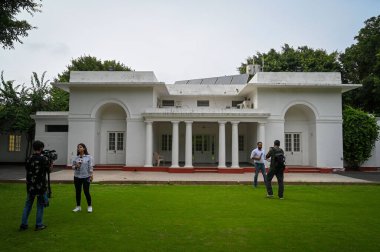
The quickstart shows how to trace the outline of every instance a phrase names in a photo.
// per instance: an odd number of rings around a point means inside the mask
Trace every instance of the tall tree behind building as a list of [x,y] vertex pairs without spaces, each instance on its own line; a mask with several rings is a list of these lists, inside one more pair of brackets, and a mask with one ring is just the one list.
[[252,64],[253,61],[262,67],[265,72],[295,72],[299,71],[308,72],[324,72],[341,71],[341,66],[338,60],[339,52],[328,53],[322,49],[313,49],[306,46],[302,46],[295,49],[287,44],[285,44],[279,52],[274,49],[269,50],[267,53],[263,53],[257,52],[256,55],[247,58],[245,63],[242,63],[238,70],[241,74],[245,73],[247,64]]
[[[82,56],[78,58],[71,60],[71,62],[63,72],[59,74],[55,81],[60,82],[69,82],[70,76],[70,71],[131,71],[132,69],[122,63],[118,62],[114,60],[107,60],[103,61],[92,56]],[[66,92],[58,88],[53,87],[50,92],[52,100],[52,106],[55,107],[51,110],[62,111],[69,111],[69,93]]]
[[359,32],[355,39],[357,43],[350,46],[339,56],[343,67],[342,76],[345,83],[359,83],[363,85],[361,88],[344,94],[343,98],[345,104],[349,105],[380,116],[380,14],[379,16],[371,18],[365,21],[365,25]]

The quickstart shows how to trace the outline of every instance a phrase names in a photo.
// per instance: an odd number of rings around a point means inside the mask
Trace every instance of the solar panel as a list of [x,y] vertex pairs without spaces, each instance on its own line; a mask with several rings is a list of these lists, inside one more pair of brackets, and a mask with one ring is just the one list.
[[206,85],[215,84],[221,85],[236,84],[246,84],[248,81],[249,75],[247,74],[243,74],[241,75],[236,75],[224,76],[207,78],[197,79],[185,80],[177,81],[173,84],[202,84]]

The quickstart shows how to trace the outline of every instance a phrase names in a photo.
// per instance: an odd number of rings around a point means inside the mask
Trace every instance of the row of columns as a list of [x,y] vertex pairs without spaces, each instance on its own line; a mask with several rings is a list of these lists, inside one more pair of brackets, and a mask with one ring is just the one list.
[[[172,168],[179,168],[179,125],[180,121],[171,121],[172,125]],[[228,121],[218,121],[219,125],[219,157],[218,168],[226,168],[226,150],[225,125]],[[186,127],[185,150],[185,168],[193,168],[192,159],[192,125],[193,121],[185,121]],[[238,136],[238,127],[239,121],[231,121],[232,127],[232,156],[231,168],[239,168],[239,159]],[[145,121],[146,125],[146,148],[145,167],[152,167],[153,139],[153,132],[152,121]],[[258,139],[264,139],[265,133],[265,127],[263,123],[259,123],[258,132]]]

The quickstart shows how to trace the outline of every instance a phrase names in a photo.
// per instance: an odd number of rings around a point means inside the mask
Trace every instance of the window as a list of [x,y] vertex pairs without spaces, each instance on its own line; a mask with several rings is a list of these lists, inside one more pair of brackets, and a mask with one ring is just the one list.
[[174,105],[174,100],[163,100],[162,102],[162,106],[165,107],[173,107]]
[[293,134],[294,147],[294,151],[296,152],[300,152],[300,134]]
[[209,107],[209,100],[197,100],[197,106],[200,107]]
[[237,105],[243,103],[243,101],[232,101],[232,107],[237,107]]
[[16,135],[10,134],[9,137],[8,151],[13,152],[17,152],[21,151],[21,135]]
[[109,134],[109,150],[111,151],[115,150],[115,139],[116,133],[112,132],[110,133]]
[[244,151],[244,137],[243,135],[239,135],[238,138],[238,147],[239,151]]
[[45,125],[45,132],[68,132],[68,125]]
[[161,137],[161,151],[171,151],[172,149],[172,135],[167,134],[163,134]]
[[109,132],[108,135],[108,150],[111,151],[123,151],[124,149],[124,133],[122,132]]
[[285,151],[288,152],[292,151],[292,144],[291,146],[292,141],[291,140],[292,134],[286,133],[285,136]]
[[300,152],[301,150],[301,134],[299,133],[285,133],[285,151],[290,152],[294,151],[295,152]]

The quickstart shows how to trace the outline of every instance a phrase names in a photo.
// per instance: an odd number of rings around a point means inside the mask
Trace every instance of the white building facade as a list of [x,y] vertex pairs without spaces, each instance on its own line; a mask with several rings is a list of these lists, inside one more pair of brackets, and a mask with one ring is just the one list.
[[241,75],[175,82],[175,84],[167,84],[157,81],[153,72],[111,72],[71,72],[69,83],[53,83],[53,85],[70,92],[70,104],[68,112],[38,112],[34,118],[36,122],[36,138],[45,142],[47,148],[57,150],[59,157],[56,163],[62,165],[69,165],[78,143],[85,143],[96,164],[109,166],[116,165],[132,169],[155,168],[153,153],[157,152],[164,157],[164,166],[174,170],[191,171],[194,167],[211,166],[217,167],[221,171],[237,171],[250,162],[249,156],[258,141],[262,141],[265,149],[269,148],[277,138],[281,142],[281,146],[285,151],[288,166],[313,167],[335,169],[343,168],[342,109],[342,93],[360,86],[353,84],[342,84],[340,73],[259,72],[247,83],[248,75]]

